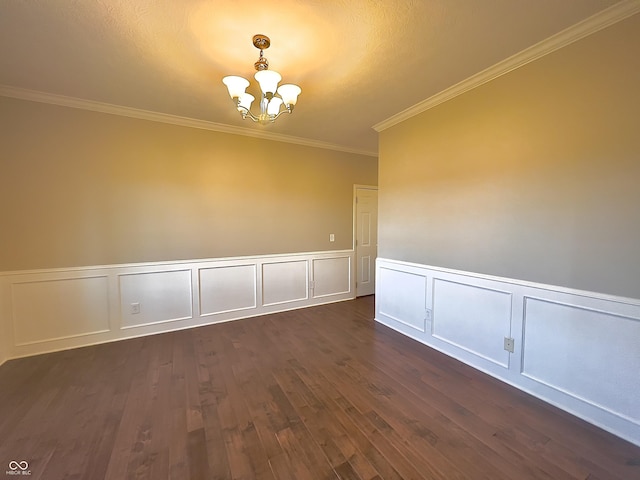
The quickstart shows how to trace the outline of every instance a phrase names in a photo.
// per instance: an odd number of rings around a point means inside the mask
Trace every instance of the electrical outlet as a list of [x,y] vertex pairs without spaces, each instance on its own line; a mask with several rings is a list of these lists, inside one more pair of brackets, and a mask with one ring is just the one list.
[[330,237],[329,241],[332,242],[336,241],[335,240],[335,236],[332,232],[329,237]]
[[430,309],[426,309],[425,312],[425,320],[430,321],[432,320],[433,314],[432,310]]
[[514,352],[514,340],[513,338],[505,337],[504,340],[504,350],[509,352],[512,353]]
[[140,303],[136,302],[130,304],[130,313],[133,314],[139,314],[140,312]]

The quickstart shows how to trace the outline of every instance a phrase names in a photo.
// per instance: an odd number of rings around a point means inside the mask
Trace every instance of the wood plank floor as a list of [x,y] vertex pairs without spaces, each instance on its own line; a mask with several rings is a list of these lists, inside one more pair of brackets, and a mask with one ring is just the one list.
[[589,479],[640,480],[640,449],[372,321],[373,296],[357,300],[11,361],[0,367],[0,476],[11,461],[28,461],[32,479],[110,479],[289,479],[448,479]]

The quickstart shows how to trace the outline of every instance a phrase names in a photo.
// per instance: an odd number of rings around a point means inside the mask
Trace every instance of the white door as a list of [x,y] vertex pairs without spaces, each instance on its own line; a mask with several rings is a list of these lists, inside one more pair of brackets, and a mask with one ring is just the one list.
[[375,293],[375,262],[377,255],[377,222],[378,200],[378,191],[376,187],[356,187],[355,192],[356,243],[355,247],[356,253],[356,296],[370,295]]

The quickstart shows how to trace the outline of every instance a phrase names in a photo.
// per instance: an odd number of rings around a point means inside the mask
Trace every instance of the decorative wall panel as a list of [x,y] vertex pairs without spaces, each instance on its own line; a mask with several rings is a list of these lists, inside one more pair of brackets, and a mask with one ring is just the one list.
[[433,335],[438,338],[486,359],[508,369],[509,359],[509,353],[505,351],[503,339],[510,336],[511,310],[511,296],[510,292],[504,292],[468,284],[436,279],[433,286]]
[[[43,270],[23,272],[0,272],[0,363],[8,359],[204,325],[354,298],[351,270],[354,263],[354,252],[350,250],[188,261]],[[311,276],[315,278],[315,295],[309,296]]]
[[199,269],[200,297],[200,315],[209,315],[256,308],[257,304],[256,292],[257,288],[256,265],[233,265]]
[[19,282],[12,284],[12,300],[14,340],[18,346],[44,342],[69,337],[76,337],[109,331],[108,281],[106,277],[60,278]]
[[340,294],[347,294],[351,292],[351,259],[348,255],[343,257],[324,258],[312,260],[312,272],[314,285],[313,292],[313,297],[317,298]]
[[[192,297],[191,270],[151,272],[121,275],[120,284],[122,329],[164,322],[188,319],[192,317]],[[132,310],[136,304],[139,311]]]
[[399,322],[421,332],[426,332],[426,292],[427,280],[426,275],[419,275],[409,272],[404,272],[400,270],[381,266],[377,273],[378,285],[376,303],[380,314],[394,321]]
[[262,264],[263,305],[266,306],[305,300],[308,298],[309,286],[308,261],[299,260],[297,261],[285,261]]
[[606,409],[640,425],[640,319],[623,316],[610,312],[587,309],[579,306],[525,297],[523,367],[523,374],[550,387]]
[[[376,299],[376,320],[425,344],[570,412],[640,446],[640,304],[640,300],[619,297],[467,272],[379,258],[377,262],[378,288]],[[509,349],[505,338],[513,342],[512,353]]]

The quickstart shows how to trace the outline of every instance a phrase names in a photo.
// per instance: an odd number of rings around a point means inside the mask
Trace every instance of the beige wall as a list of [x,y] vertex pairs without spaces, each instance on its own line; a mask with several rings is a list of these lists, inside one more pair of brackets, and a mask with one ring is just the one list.
[[379,255],[383,257],[631,297],[640,297],[640,14],[573,44],[384,131],[380,139],[380,162]]
[[6,330],[5,323],[4,319],[0,317],[0,365],[2,365],[7,359],[9,355],[8,334]]
[[[371,157],[183,127],[0,97],[0,199],[2,206],[0,245],[0,271],[44,268],[328,250],[352,248],[352,184],[377,184],[377,160]],[[336,241],[329,243],[329,234],[334,232]]]

